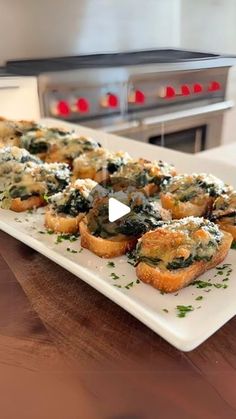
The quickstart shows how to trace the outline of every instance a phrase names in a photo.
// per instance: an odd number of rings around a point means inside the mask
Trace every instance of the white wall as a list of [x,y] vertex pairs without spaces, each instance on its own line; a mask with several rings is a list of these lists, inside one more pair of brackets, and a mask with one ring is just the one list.
[[[229,54],[236,54],[236,0],[182,0],[181,7],[180,44],[182,48]],[[222,141],[224,143],[236,141],[236,108],[226,113],[224,120],[224,127]],[[227,96],[230,99],[234,100],[236,105],[236,67],[233,67],[230,71]]]
[[[0,0],[0,66],[8,59],[17,59],[69,55],[84,53],[102,52],[164,47],[179,47],[198,50],[236,54],[236,0]],[[236,108],[226,116],[223,141],[227,142],[236,140]],[[228,96],[236,101],[236,69],[232,69],[230,74]]]
[[180,30],[181,46],[185,48],[197,48],[201,50],[225,53],[236,53],[236,0],[182,0],[181,5],[181,21]]
[[179,45],[180,35],[179,27],[180,19],[180,0],[0,0],[0,65],[9,59],[16,59],[55,56],[69,55],[84,53],[126,50]]

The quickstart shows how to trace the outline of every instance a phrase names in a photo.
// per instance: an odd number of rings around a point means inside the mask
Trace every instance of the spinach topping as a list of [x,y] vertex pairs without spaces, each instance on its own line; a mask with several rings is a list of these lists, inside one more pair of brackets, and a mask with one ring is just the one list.
[[32,192],[30,194],[28,193],[26,187],[23,186],[19,186],[15,185],[11,187],[9,191],[9,194],[12,199],[19,198],[21,198],[21,200],[25,200],[32,196],[40,195],[38,193]]
[[181,196],[179,199],[180,202],[185,202],[189,201],[194,198],[198,195],[198,192],[196,191],[192,191],[188,193],[185,193],[187,194]]
[[47,145],[49,144],[44,141],[35,141],[35,142],[31,140],[31,141],[27,149],[31,154],[47,153],[49,146]]
[[120,167],[121,167],[122,163],[121,161],[116,161],[118,162],[108,162],[107,167],[108,172],[111,174],[115,173]]
[[154,267],[158,266],[159,262],[161,262],[161,259],[149,257],[141,255],[142,256],[138,256],[138,262],[143,262],[149,265]]
[[89,213],[88,217],[89,221],[89,229],[95,236],[99,236],[105,238],[120,234],[127,236],[139,237],[143,234],[152,229],[154,229],[160,225],[162,219],[160,213],[152,207],[151,202],[144,205],[136,205],[131,202],[130,204],[131,208],[131,212],[125,216],[111,223],[108,219],[108,203],[106,202],[96,208]]
[[185,268],[189,266],[193,263],[194,259],[192,255],[191,255],[186,259],[185,259],[182,257],[177,258],[171,262],[170,261],[167,265],[167,269],[172,270],[180,269],[181,268]]
[[89,209],[89,205],[87,201],[81,194],[79,190],[74,190],[70,195],[67,201],[63,204],[56,206],[56,210],[58,213],[62,213],[67,214],[73,217],[77,216],[80,212],[87,212]]
[[214,183],[210,183],[200,179],[197,180],[197,185],[206,191],[211,197],[215,197],[219,195],[219,191]]

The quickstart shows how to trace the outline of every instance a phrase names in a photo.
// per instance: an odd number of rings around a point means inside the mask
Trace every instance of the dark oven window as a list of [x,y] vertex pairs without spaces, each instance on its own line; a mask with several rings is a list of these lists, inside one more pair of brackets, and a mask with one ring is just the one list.
[[190,153],[195,153],[204,150],[205,146],[206,129],[206,125],[193,128],[157,136],[153,136],[149,138],[149,143],[156,145],[161,146],[183,152]]

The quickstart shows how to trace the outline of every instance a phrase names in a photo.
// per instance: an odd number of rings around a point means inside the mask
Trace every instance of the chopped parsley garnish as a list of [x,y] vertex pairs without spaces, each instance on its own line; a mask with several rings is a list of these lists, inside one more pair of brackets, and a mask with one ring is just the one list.
[[38,231],[39,234],[47,234],[51,235],[55,233],[54,232],[53,230],[47,230],[43,231]]
[[125,287],[123,288],[130,289],[132,286],[133,288],[134,283],[132,282],[128,283],[130,284],[125,285]]
[[212,285],[216,288],[221,288],[225,289],[229,286],[226,284],[216,283]]
[[23,223],[22,222],[19,218],[15,217],[14,220],[19,223]]
[[137,262],[136,258],[137,260],[136,250],[134,250],[127,253],[127,255],[128,261],[126,262],[133,266],[135,266]]
[[187,313],[188,313],[194,310],[194,307],[191,305],[186,306],[182,305],[178,305],[176,306],[177,312],[177,316],[181,318],[185,317]]
[[67,234],[60,234],[59,236],[58,234],[55,244],[58,244],[64,241],[65,240],[67,240],[71,242],[75,242],[78,238],[78,236],[77,235]]
[[163,310],[165,313],[169,313],[168,309],[164,308]]
[[206,282],[207,281],[198,280],[196,281],[194,281],[191,285],[198,287],[196,288],[201,288],[212,287],[212,283]]
[[[210,291],[209,287],[214,287],[218,289],[225,289],[229,286],[227,284],[221,283],[216,283],[210,282],[211,280],[209,279],[208,281],[204,281],[200,280],[195,281],[191,284],[189,284],[195,286],[198,288],[207,288],[209,289],[203,291],[208,292]],[[232,272],[231,264],[226,263],[221,266],[216,267],[216,273],[213,278],[224,275],[226,277],[222,278],[222,282],[225,282],[229,280],[230,275]]]
[[74,253],[79,253],[77,251],[73,249],[67,248],[66,250],[71,253],[76,254]]
[[110,275],[110,277],[114,280],[120,279],[119,278],[119,276],[115,274],[117,273],[112,272]]
[[116,267],[115,266],[115,263],[111,261],[108,261],[107,263],[107,267],[112,268]]
[[198,301],[199,301],[203,299],[203,296],[199,296],[194,299]]
[[234,240],[231,245],[231,249],[236,249],[236,243]]

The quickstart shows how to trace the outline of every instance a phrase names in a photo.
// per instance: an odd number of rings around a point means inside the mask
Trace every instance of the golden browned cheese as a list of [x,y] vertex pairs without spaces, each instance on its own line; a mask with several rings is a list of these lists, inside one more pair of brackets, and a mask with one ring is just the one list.
[[155,268],[143,262],[139,263],[136,269],[136,273],[138,278],[142,281],[146,283],[163,292],[169,293],[178,291],[192,282],[198,277],[208,270],[214,268],[224,260],[227,255],[231,245],[232,241],[232,236],[230,233],[224,232],[222,241],[218,249],[218,250],[210,261],[196,261],[191,265],[185,268],[179,269],[175,271],[165,270],[161,270],[157,267]]
[[219,179],[212,175],[203,173],[201,174],[194,174],[190,175],[184,174],[174,177],[162,185],[161,200],[163,207],[171,211],[172,215],[172,218],[179,219],[190,216],[200,217],[201,216],[207,216],[211,211],[215,199],[221,194],[225,192],[230,192],[232,188]]
[[75,179],[79,178],[83,179],[88,178],[96,180],[98,182],[105,180],[109,177],[109,173],[108,166],[111,163],[121,166],[125,164],[132,159],[130,157],[127,153],[119,151],[120,152],[111,152],[104,148],[100,148],[83,154],[74,160],[73,165],[73,174]]
[[214,204],[212,213],[212,217],[215,221],[220,227],[222,229],[231,233],[234,239],[235,242],[236,240],[236,191],[233,191],[233,192],[229,194],[225,194],[217,198]]

